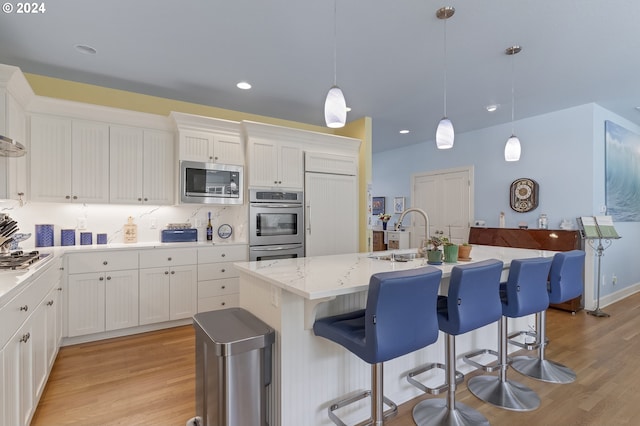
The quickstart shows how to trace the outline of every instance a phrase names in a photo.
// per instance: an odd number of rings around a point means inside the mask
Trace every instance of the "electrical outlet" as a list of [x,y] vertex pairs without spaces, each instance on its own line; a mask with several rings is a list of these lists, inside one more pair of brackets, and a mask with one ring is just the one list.
[[155,217],[151,217],[150,219],[150,223],[149,228],[152,229],[156,229],[157,227],[157,219]]
[[617,276],[614,274],[612,277],[612,284],[614,287],[617,283]]
[[198,218],[195,218],[194,222],[195,222],[194,224],[195,228],[199,228],[202,227],[202,220]]
[[83,217],[78,217],[77,220],[77,229],[82,230],[88,229],[87,228],[87,218]]

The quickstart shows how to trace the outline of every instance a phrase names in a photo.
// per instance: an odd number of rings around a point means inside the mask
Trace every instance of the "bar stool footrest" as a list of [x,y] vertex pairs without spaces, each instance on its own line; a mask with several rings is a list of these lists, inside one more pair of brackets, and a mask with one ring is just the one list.
[[[471,359],[481,355],[489,354],[498,358],[498,354],[496,351],[488,349],[481,349],[476,351],[469,353],[463,356],[464,362],[473,366],[476,368],[489,373],[502,369],[505,365],[497,363],[498,364],[482,364]],[[511,363],[511,359],[508,356],[506,365],[509,365]]]
[[[446,382],[441,385],[436,387],[428,387],[414,378],[414,377],[424,373],[432,369],[438,368],[446,371],[446,365],[439,363],[431,363],[422,366],[410,371],[407,375],[407,381],[414,386],[426,393],[433,395],[438,395],[443,392],[448,390],[449,386]],[[455,371],[455,381],[457,385],[464,381],[464,374],[459,371]]]
[[[534,331],[526,331],[521,331],[515,332],[508,335],[508,343],[519,347],[529,351],[538,349],[541,347],[541,343],[538,338],[539,338],[538,334]],[[526,336],[532,337],[536,340],[530,343],[526,342],[522,342],[514,339],[523,335]],[[546,338],[544,343],[545,347],[548,343],[550,339]]]
[[[337,401],[331,404],[328,409],[328,416],[333,423],[339,426],[348,426],[333,412],[339,409],[347,406],[363,399],[371,397],[371,390],[367,390],[350,397]],[[388,398],[383,396],[384,404],[390,408],[382,413],[385,419],[396,415],[398,409],[396,404]],[[370,418],[363,423],[358,424],[365,425],[372,424],[372,419]]]

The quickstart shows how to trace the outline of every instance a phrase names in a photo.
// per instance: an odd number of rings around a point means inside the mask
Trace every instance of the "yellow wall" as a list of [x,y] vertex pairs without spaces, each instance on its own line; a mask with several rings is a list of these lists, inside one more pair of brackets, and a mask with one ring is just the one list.
[[[360,218],[359,223],[360,251],[370,251],[371,231],[367,229],[367,188],[372,178],[371,166],[372,162],[372,119],[368,116],[349,123],[343,128],[334,130],[324,127],[235,111],[214,107],[97,86],[33,74],[24,74],[36,95],[85,103],[111,107],[166,116],[172,111],[180,112],[236,121],[248,120],[299,129],[357,138],[362,141],[359,157],[359,191],[360,195],[359,204]],[[318,105],[320,111],[323,105]]]

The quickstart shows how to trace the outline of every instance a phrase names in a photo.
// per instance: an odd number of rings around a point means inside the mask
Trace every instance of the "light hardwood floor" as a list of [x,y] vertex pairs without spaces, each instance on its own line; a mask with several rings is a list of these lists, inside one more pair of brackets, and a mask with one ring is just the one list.
[[[191,325],[142,335],[67,347],[61,349],[32,424],[36,426],[67,425],[130,425],[181,426],[194,414],[194,333]],[[640,420],[640,293],[603,309],[612,316],[608,318],[591,317],[582,311],[573,316],[566,312],[549,310],[547,323],[549,342],[547,358],[563,363],[577,371],[577,381],[568,385],[549,384],[529,379],[510,369],[507,377],[527,385],[537,392],[542,401],[541,407],[533,412],[515,412],[499,409],[482,402],[469,393],[464,384],[459,387],[457,399],[479,410],[494,426],[531,425],[636,425]],[[388,421],[389,426],[412,425],[411,409],[419,401],[433,396],[423,396],[402,405],[398,416]]]

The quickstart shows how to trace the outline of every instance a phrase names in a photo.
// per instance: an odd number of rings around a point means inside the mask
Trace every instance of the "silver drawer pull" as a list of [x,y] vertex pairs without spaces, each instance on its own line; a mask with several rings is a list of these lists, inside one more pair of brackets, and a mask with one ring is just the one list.
[[104,277],[100,276],[102,277],[99,277],[99,281],[104,281]]
[[171,274],[175,274],[175,271],[171,271]]
[[223,285],[222,284],[221,289],[225,290],[223,289],[226,289],[226,287],[227,286]]
[[164,272],[166,276],[167,275],[170,273],[167,271]]
[[51,300],[46,303],[48,307],[49,306],[51,306],[55,303],[53,302],[55,301]]
[[172,258],[170,257],[169,256],[167,260],[169,261],[172,261]]
[[227,270],[224,268],[220,270],[222,271],[221,272],[223,273]]
[[226,255],[227,254],[223,253],[222,252],[221,257],[225,257]]
[[25,343],[29,340],[30,336],[30,333],[25,333],[27,334],[23,334],[22,338],[20,340],[21,343]]
[[109,263],[107,261],[103,261],[103,265],[107,265]]
[[20,309],[19,307],[20,311],[26,311],[24,312],[28,311],[28,305],[23,305],[25,306],[21,306]]
[[106,279],[108,280],[111,280],[111,277],[109,276],[108,275]]
[[222,302],[221,305],[221,306],[225,306],[226,304],[226,302]]

